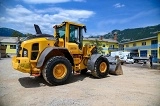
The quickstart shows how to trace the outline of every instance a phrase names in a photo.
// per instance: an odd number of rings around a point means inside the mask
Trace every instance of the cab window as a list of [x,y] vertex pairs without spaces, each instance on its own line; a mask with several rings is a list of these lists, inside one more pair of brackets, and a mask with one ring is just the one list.
[[74,43],[79,40],[79,27],[72,25],[70,25],[69,36],[69,42],[74,42]]
[[57,35],[58,33],[60,38],[64,38],[65,36],[65,26],[63,26],[58,28],[57,29]]

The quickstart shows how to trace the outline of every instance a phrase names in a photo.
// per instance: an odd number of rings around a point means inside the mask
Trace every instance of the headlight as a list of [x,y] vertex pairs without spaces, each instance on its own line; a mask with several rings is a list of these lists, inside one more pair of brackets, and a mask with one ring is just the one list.
[[27,51],[24,51],[23,55],[25,56],[23,57],[27,57],[28,55]]
[[28,57],[28,50],[24,48],[23,51],[22,57]]

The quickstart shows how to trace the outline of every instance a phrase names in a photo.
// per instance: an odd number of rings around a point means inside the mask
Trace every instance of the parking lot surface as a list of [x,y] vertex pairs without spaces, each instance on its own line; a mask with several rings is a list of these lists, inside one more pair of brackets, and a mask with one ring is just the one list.
[[100,79],[93,78],[88,72],[86,75],[73,75],[70,80],[68,84],[63,85],[59,86],[51,86],[46,83],[42,78],[38,77],[32,77],[28,74],[22,73],[13,69],[11,65],[11,58],[4,58],[0,60],[0,106],[160,106],[160,70],[157,68],[153,69],[149,68],[148,64],[142,67],[141,64],[125,64],[122,66],[124,75],[117,76],[109,75],[106,78]]

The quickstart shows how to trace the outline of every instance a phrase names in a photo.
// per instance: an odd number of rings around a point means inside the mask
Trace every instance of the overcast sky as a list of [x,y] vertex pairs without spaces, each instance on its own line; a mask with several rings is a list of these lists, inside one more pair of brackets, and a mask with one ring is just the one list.
[[19,31],[23,33],[30,33],[35,34],[33,24],[37,24],[40,26],[43,33],[53,34],[53,25],[56,24],[60,23],[63,21],[67,20],[82,23],[86,25],[87,27],[87,32],[86,36],[93,35],[99,35],[108,33],[114,29],[118,29],[123,30],[123,29],[143,27],[155,25],[160,24],[160,0],[0,0],[0,27],[5,27],[14,29]]

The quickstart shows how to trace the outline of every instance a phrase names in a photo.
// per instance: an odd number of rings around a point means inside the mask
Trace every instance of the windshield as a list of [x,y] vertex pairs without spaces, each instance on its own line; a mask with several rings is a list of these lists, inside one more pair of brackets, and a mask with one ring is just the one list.
[[61,38],[64,38],[65,34],[65,24],[64,26],[58,27],[56,29],[56,33],[59,34],[60,39]]
[[127,59],[134,59],[130,56],[128,56]]

